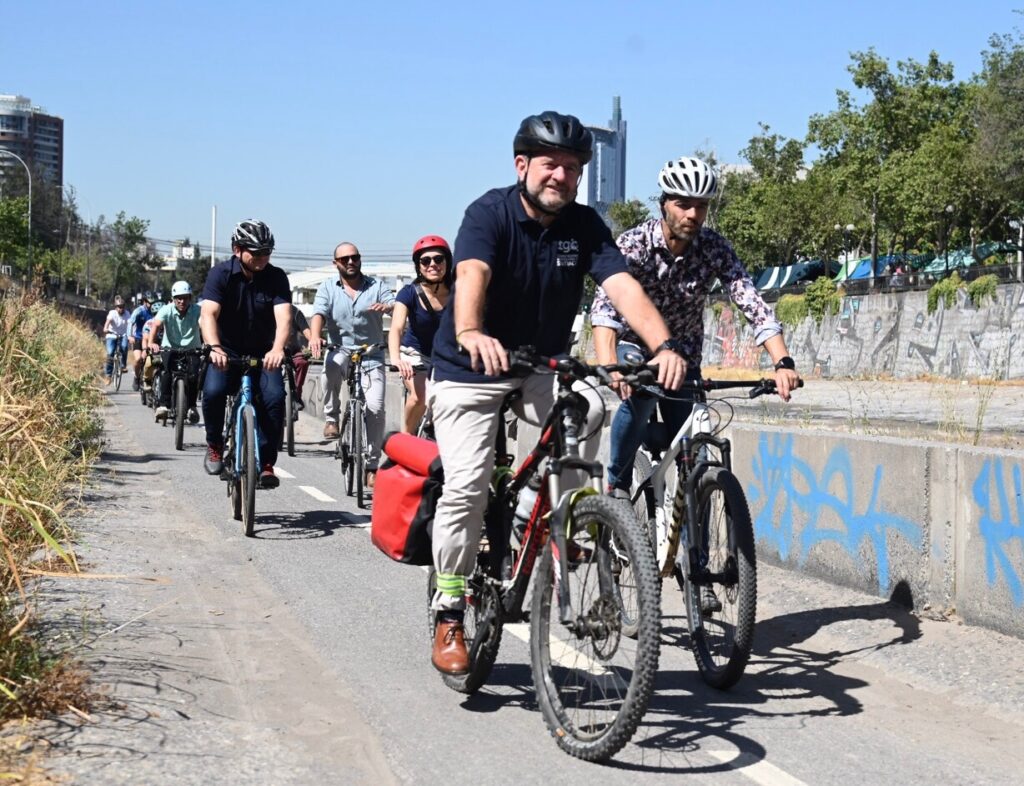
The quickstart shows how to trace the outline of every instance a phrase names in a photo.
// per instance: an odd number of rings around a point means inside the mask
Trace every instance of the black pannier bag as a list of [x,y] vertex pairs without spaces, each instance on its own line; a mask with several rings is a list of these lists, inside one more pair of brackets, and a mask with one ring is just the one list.
[[436,443],[409,434],[391,433],[385,440],[383,449],[386,459],[380,466],[375,479],[371,520],[371,539],[373,544],[393,560],[412,565],[432,565],[431,532],[435,510],[443,485],[443,471]]

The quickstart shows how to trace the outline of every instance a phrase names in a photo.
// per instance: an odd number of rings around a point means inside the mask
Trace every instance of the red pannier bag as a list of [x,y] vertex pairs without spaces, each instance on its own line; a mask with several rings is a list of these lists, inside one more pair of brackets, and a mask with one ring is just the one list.
[[393,560],[412,565],[432,565],[431,533],[435,509],[443,487],[443,471],[436,443],[409,434],[393,433],[385,439],[383,449],[386,459],[379,468],[375,478],[371,519],[371,542]]

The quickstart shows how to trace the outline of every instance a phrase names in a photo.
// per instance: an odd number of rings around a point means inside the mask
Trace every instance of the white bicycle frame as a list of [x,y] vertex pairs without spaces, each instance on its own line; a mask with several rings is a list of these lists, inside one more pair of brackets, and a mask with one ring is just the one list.
[[[675,487],[669,495],[669,475],[676,470],[676,461],[685,446],[688,450],[690,439],[699,434],[711,434],[712,430],[709,405],[702,401],[694,401],[691,413],[674,437],[670,445],[650,474],[639,483],[632,499],[634,506],[640,497],[648,480],[653,493],[655,513],[656,559],[662,578],[671,576],[677,565],[687,579],[689,572],[689,534],[686,527],[682,510],[674,511]],[[701,445],[698,455],[698,462],[706,460],[707,445]]]

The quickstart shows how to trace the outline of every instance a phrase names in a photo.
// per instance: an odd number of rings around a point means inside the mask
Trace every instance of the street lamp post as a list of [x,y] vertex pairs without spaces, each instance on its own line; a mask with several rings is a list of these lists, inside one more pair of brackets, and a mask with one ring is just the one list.
[[25,169],[28,179],[28,244],[27,248],[28,262],[29,281],[31,281],[32,269],[32,236],[31,229],[32,207],[32,179],[31,172],[25,161],[17,155],[10,151],[5,149],[0,149],[0,154],[8,155],[16,159]]
[[949,275],[948,252],[950,229],[950,225],[954,208],[952,204],[947,204],[944,209],[945,215],[945,229],[944,256],[945,260],[944,264],[945,270],[945,276],[947,279]]

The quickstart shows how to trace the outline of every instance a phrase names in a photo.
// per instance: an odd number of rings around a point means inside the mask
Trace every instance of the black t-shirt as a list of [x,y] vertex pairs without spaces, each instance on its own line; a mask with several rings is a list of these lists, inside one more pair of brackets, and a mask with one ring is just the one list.
[[217,264],[207,276],[202,297],[220,305],[221,309],[217,322],[221,344],[236,353],[262,356],[272,348],[276,332],[274,306],[290,303],[290,288],[286,272],[270,264],[249,281],[243,274],[240,261],[234,255],[230,260]]
[[[592,208],[572,203],[546,228],[527,215],[516,186],[488,191],[468,207],[454,245],[456,291],[459,261],[477,258],[490,266],[491,276],[486,295],[484,331],[511,349],[529,344],[545,355],[565,354],[582,293],[584,278],[588,272],[599,285],[610,276],[627,270],[627,265],[606,224]],[[434,342],[434,379],[443,381],[482,382],[499,380],[471,370],[469,356],[458,351],[454,330],[454,293],[451,304],[445,309]]]

